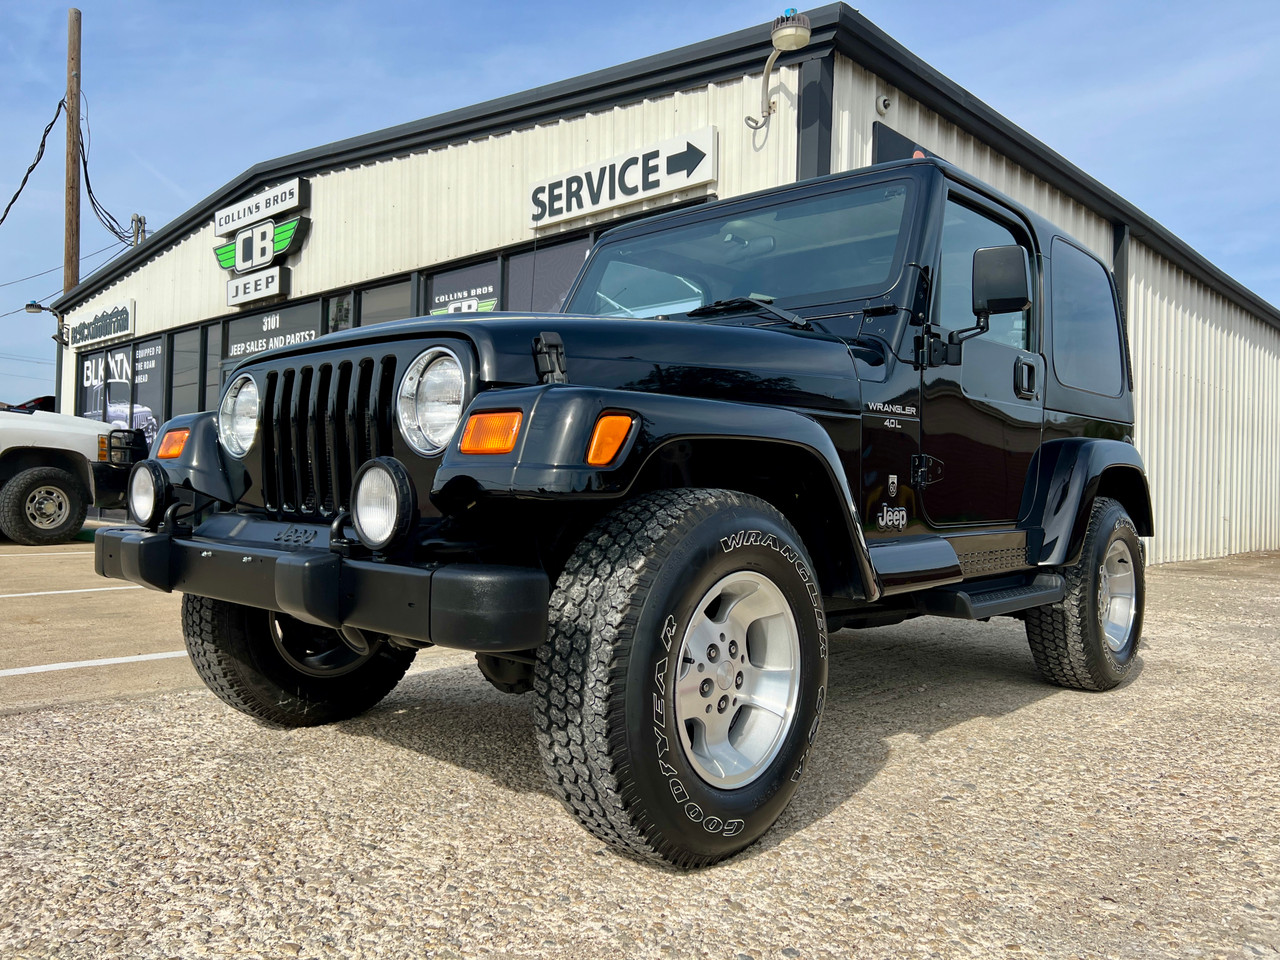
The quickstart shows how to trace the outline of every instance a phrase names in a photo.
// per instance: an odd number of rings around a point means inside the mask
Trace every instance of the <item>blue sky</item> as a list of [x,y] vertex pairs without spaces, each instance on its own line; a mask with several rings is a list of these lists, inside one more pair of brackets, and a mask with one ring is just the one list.
[[[89,171],[97,198],[122,222],[142,212],[152,232],[259,161],[545,84],[770,21],[782,9],[769,3],[653,0],[642,4],[493,2],[458,4],[325,0],[307,3],[182,3],[175,0],[83,0],[83,84],[92,136]],[[1280,303],[1280,194],[1275,157],[1280,136],[1280,5],[1236,0],[1207,5],[1184,2],[960,2],[862,0],[859,10],[907,48],[1170,228],[1218,266],[1273,303]],[[0,0],[0,206],[12,195],[65,88],[66,5],[34,0]],[[61,291],[64,128],[60,119],[43,160],[0,232],[0,315]],[[20,313],[0,317],[0,401],[53,392],[53,320]],[[82,253],[109,248],[82,263],[84,277],[118,249],[84,204]],[[54,267],[36,279],[12,282]]]

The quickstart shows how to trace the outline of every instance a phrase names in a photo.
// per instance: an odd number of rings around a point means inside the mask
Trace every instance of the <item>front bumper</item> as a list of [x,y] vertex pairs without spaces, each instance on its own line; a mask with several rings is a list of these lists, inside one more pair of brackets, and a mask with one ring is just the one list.
[[102,576],[131,581],[160,591],[179,591],[284,613],[307,622],[339,629],[343,626],[477,652],[508,652],[532,649],[545,641],[549,590],[548,577],[539,569],[489,564],[442,563],[418,567],[347,558],[329,550],[327,528],[284,524],[232,514],[216,514],[193,534],[184,537],[132,527],[103,528],[95,536],[95,571]]

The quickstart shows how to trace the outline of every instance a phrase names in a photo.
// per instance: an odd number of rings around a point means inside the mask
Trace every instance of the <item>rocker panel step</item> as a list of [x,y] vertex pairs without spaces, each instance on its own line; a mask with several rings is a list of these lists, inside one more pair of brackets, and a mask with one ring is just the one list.
[[1006,587],[975,593],[958,587],[941,587],[921,593],[914,598],[921,612],[932,615],[974,620],[986,619],[1061,601],[1065,595],[1065,582],[1062,576],[1055,574],[1040,574],[1032,583],[1022,586]]

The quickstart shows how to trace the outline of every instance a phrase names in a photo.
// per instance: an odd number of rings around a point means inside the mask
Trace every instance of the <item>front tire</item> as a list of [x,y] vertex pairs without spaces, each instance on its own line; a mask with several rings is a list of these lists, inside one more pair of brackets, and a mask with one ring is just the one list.
[[1122,683],[1132,669],[1141,634],[1145,596],[1143,550],[1135,527],[1121,503],[1101,496],[1094,501],[1079,561],[1061,571],[1066,579],[1066,595],[1062,602],[1026,611],[1026,632],[1036,666],[1045,680],[1056,685],[1090,691],[1109,690]]
[[416,652],[394,648],[383,642],[373,641],[368,654],[358,654],[343,643],[336,631],[307,624],[279,613],[188,594],[183,596],[183,628],[186,645],[196,671],[211,691],[227,704],[265,724],[280,727],[315,726],[359,716],[386,696],[404,676]]
[[820,591],[803,543],[785,518],[763,500],[728,490],[659,491],[623,505],[597,524],[570,558],[551,597],[548,642],[538,650],[535,680],[538,743],[553,790],[588,831],[616,847],[643,858],[686,868],[714,863],[752,844],[775,822],[796,790],[819,725],[827,678],[827,638]]
[[67,542],[73,539],[83,526],[86,516],[89,495],[81,481],[68,470],[47,466],[24,469],[8,481],[0,492],[0,528],[9,539],[18,544],[40,546]]

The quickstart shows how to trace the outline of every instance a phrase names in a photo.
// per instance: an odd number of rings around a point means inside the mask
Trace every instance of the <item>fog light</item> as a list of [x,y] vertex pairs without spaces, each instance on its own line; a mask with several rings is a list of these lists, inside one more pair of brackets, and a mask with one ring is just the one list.
[[416,500],[413,486],[406,469],[399,461],[390,457],[381,457],[370,461],[360,468],[355,478],[352,513],[357,535],[364,545],[375,550],[382,550],[407,533],[416,512]]
[[166,471],[155,461],[145,460],[137,463],[131,471],[128,484],[128,509],[135,523],[147,528],[155,530],[171,500],[172,490]]

